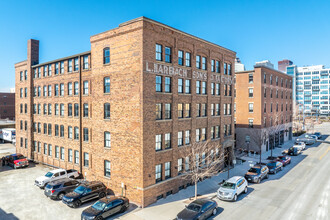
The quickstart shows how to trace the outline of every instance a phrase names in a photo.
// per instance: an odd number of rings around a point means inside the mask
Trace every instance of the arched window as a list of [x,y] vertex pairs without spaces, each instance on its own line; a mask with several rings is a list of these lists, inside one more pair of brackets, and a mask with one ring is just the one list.
[[110,49],[111,48],[107,47],[103,49],[103,58],[104,64],[106,64],[110,63]]

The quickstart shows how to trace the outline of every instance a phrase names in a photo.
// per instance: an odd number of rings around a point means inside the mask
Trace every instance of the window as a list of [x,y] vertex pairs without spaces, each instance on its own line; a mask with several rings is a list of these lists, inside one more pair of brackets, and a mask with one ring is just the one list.
[[201,113],[202,117],[206,117],[207,115],[207,109],[206,105],[208,104],[203,103],[201,106]]
[[232,75],[232,71],[231,64],[228,64],[228,75]]
[[104,119],[110,119],[110,103],[105,103],[104,106]]
[[64,73],[64,61],[61,61],[60,64],[60,72],[61,74]]
[[211,62],[211,71],[214,72],[215,72],[215,60],[212,59]]
[[207,94],[206,82],[203,81],[202,84],[202,93],[203,95]]
[[196,81],[196,94],[201,94],[201,91],[200,86],[201,88],[201,82],[200,81]]
[[55,146],[55,158],[59,158],[59,147],[57,146]]
[[211,95],[215,95],[215,83],[211,83]]
[[62,124],[60,127],[60,137],[64,137],[64,126]]
[[162,104],[161,103],[157,103],[156,106],[156,120],[161,120],[162,118]]
[[211,107],[211,116],[214,116],[215,115],[214,108],[214,104],[212,102]]
[[59,127],[56,123],[55,128],[55,136],[59,136]]
[[155,177],[156,183],[161,181],[162,179],[162,166],[163,165],[159,164],[155,166]]
[[185,133],[185,145],[189,145],[190,143],[190,130],[186,130]]
[[228,72],[227,65],[227,63],[224,63],[224,74],[225,76]]
[[253,74],[249,74],[249,83],[253,83]]
[[160,134],[158,135],[156,135],[155,138],[155,150],[158,151],[162,149],[162,135]]
[[272,86],[273,79],[272,81],[273,77],[272,74],[271,76],[270,74],[270,83]]
[[185,118],[190,118],[191,116],[190,103],[186,103],[188,104],[185,104]]
[[111,168],[110,161],[106,160],[104,160],[104,176],[106,177],[110,177],[111,173]]
[[73,149],[68,149],[68,162],[72,162],[72,158],[73,160],[72,156],[73,158],[72,150]]
[[178,167],[177,165],[178,169],[177,167],[178,171],[178,175],[179,174],[183,171],[183,158],[179,158],[178,161]]
[[61,147],[60,150],[60,159],[63,160],[64,160],[65,155],[64,154],[64,147]]
[[24,107],[24,113],[27,114],[27,104],[24,105],[25,109]]
[[[60,115],[63,116],[64,116],[64,104],[60,104]],[[72,109],[71,110],[72,112]],[[72,116],[72,113],[71,114]]]
[[215,93],[216,95],[220,95],[220,85],[218,82],[216,85]]
[[201,60],[200,62],[201,56],[196,56],[196,67],[197,69],[201,69],[201,62],[200,64]]
[[227,104],[223,104],[224,111],[224,115],[227,115]]
[[68,138],[71,139],[72,139],[72,128],[70,125],[68,128]]
[[104,80],[104,93],[110,93],[110,77],[105,77]]
[[75,59],[74,57],[74,71],[78,71],[79,67],[79,60],[77,56]]
[[41,133],[41,123],[38,123],[38,133]]
[[88,105],[89,104],[85,103],[83,105],[83,117],[88,117]]
[[202,68],[203,70],[207,70],[207,61],[206,57],[202,57]]
[[249,112],[252,113],[253,113],[253,103],[249,103]]
[[44,104],[44,115],[47,115],[47,104]]
[[111,146],[111,136],[110,132],[104,132],[104,147],[106,148],[110,148]]
[[88,55],[84,55],[83,60],[83,69],[88,69],[89,67],[88,59]]
[[46,77],[48,73],[48,66],[46,65],[45,64],[44,69],[43,77]]
[[183,105],[184,104],[180,103],[178,105],[178,118],[183,118]]
[[59,95],[59,89],[58,84],[55,84],[54,87],[54,91],[55,89],[54,93],[55,91],[54,95],[57,96]]
[[48,135],[52,135],[52,125],[50,124],[48,124]]
[[183,51],[179,50],[178,53],[178,65],[184,66],[183,65],[184,60],[183,55]]
[[59,63],[55,63],[55,75],[58,75],[59,71]]
[[165,179],[167,179],[171,177],[171,162],[166,162],[165,165]]
[[178,81],[178,93],[183,93],[183,79],[179,78]]
[[156,92],[162,92],[162,76],[156,76]]
[[167,104],[169,103],[165,104],[165,119],[171,119],[171,104]]
[[76,102],[74,105],[74,116],[77,117],[79,116],[79,106]]
[[178,146],[182,146],[183,144],[183,131],[179,131],[178,134]]
[[190,84],[190,80],[185,80],[185,92],[186,94],[190,94],[191,93]]
[[204,141],[206,140],[206,128],[202,128],[201,131],[202,131],[201,134],[202,132],[201,136],[201,140]]
[[50,63],[48,66],[48,76],[51,76],[52,74],[52,65]]
[[78,127],[74,127],[74,138],[75,140],[79,140],[79,128]]
[[74,95],[78,95],[79,91],[79,83],[78,82],[74,82]]
[[171,78],[169,77],[165,77],[165,91],[166,93],[170,93],[171,91]]
[[79,164],[79,151],[75,150],[74,153],[74,162],[75,164]]
[[156,44],[156,60],[161,61],[162,61],[162,45]]
[[89,153],[86,153],[85,151],[84,156],[84,165],[85,167],[89,167]]
[[48,104],[48,115],[51,115],[52,113],[52,108],[51,104]]
[[103,49],[103,64],[109,64],[110,62],[110,49],[111,48],[107,47]]
[[48,144],[44,143],[44,155],[47,155],[48,153],[47,145]]
[[46,97],[47,97],[47,86],[44,86],[43,89],[43,96]]
[[69,82],[68,85],[68,95],[72,95],[72,82]]
[[72,71],[72,59],[68,60],[68,72],[71,73]]
[[171,63],[172,58],[171,53],[171,48],[169,47],[165,47],[165,62],[170,63]]
[[215,127],[211,127],[211,139],[215,139],[215,132],[214,134]]
[[51,156],[52,156],[52,145],[50,143],[48,146],[48,155]]
[[89,140],[89,135],[88,128],[83,128],[83,141],[88,142]]
[[167,149],[171,148],[171,134],[170,133],[166,133],[165,136],[165,149]]
[[20,71],[20,81],[23,81],[23,71]]
[[52,86],[50,84],[48,87],[48,96],[50,97],[52,94]]
[[191,67],[191,53],[187,52],[186,53],[185,59],[186,58],[185,64],[187,67]]
[[196,142],[199,142],[200,140],[200,129],[196,129]]
[[249,97],[253,97],[253,88],[249,88]]
[[266,83],[266,74],[262,75],[264,76],[264,83]]
[[249,128],[253,128],[253,119],[249,119]]
[[218,116],[220,115],[220,105],[221,104],[217,103],[215,105],[215,115]]
[[84,95],[88,95],[89,91],[88,86],[89,88],[88,83],[89,85],[88,81],[84,81],[83,84],[83,93]]
[[196,117],[201,117],[201,104],[196,104]]
[[264,96],[266,99],[266,88],[264,88]]

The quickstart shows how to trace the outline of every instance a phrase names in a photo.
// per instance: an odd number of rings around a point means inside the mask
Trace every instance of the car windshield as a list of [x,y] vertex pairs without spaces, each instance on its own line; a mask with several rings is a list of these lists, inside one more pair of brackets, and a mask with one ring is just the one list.
[[92,208],[94,208],[94,209],[102,211],[106,205],[106,203],[99,201],[97,201],[97,202],[93,204]]
[[221,187],[231,189],[235,189],[235,186],[236,184],[228,182],[226,182],[222,184]]
[[48,177],[52,177],[53,175],[53,173],[52,172],[48,172],[48,174],[47,172],[45,176]]
[[276,165],[275,161],[274,163],[271,163],[267,164],[268,166],[275,167]]
[[247,171],[249,172],[256,173],[260,173],[260,169],[256,168],[251,168]]
[[83,192],[87,189],[83,186],[80,186],[78,187],[73,191],[79,194],[85,193]]
[[192,203],[188,205],[187,208],[187,209],[197,212],[199,212],[201,208],[201,206],[197,204],[193,203]]
[[317,135],[320,135],[320,132],[316,132],[313,134]]
[[13,159],[16,160],[24,159],[25,157],[22,155],[18,156],[14,156]]

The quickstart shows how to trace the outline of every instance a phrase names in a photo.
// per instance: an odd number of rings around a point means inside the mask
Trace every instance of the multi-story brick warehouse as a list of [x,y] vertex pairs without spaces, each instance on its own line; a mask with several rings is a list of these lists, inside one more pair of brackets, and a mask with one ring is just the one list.
[[15,93],[0,93],[0,119],[7,119],[14,120],[15,118]]
[[[17,151],[35,160],[57,167],[78,169],[89,179],[100,180],[116,193],[121,194],[123,184],[125,193],[130,200],[144,206],[153,203],[156,199],[178,191],[184,185],[182,178],[178,178],[178,172],[185,167],[185,160],[178,157],[178,148],[191,146],[194,140],[206,140],[231,152],[233,141],[233,119],[231,111],[234,98],[232,94],[233,72],[232,67],[236,56],[235,52],[149,19],[143,17],[121,24],[116,28],[91,37],[91,51],[40,64],[38,53],[39,41],[29,39],[27,60],[16,64],[16,88],[23,91],[23,95],[17,94],[16,112],[17,116]],[[20,72],[27,70],[27,78],[20,78]],[[187,160],[186,169],[190,168]]]
[[252,71],[235,72],[236,82],[235,112],[236,126],[236,140],[237,148],[243,148],[254,151],[259,153],[260,149],[264,152],[274,148],[292,138],[292,77],[279,71],[263,66],[256,66]]

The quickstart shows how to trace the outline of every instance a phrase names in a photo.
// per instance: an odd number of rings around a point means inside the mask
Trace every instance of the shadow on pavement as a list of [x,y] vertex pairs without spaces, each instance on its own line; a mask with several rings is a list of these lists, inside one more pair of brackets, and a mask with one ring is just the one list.
[[0,208],[0,219],[7,220],[19,220],[19,218],[17,218],[14,214],[10,213],[6,213],[5,211]]

